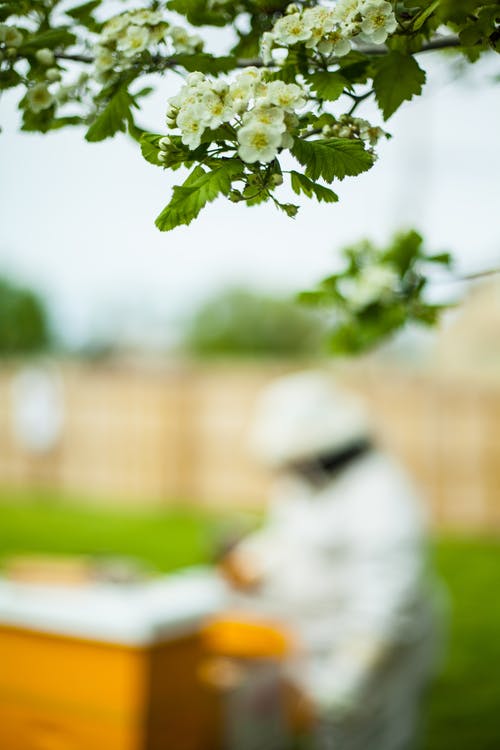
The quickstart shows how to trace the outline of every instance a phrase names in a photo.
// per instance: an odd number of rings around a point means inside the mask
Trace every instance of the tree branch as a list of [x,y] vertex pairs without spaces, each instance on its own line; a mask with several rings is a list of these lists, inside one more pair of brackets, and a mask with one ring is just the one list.
[[[424,44],[421,49],[416,51],[414,54],[418,54],[422,52],[433,51],[450,48],[457,48],[462,46],[458,36],[453,35],[451,36],[443,36],[437,37]],[[54,56],[58,59],[81,62],[88,64],[92,64],[94,60],[93,56],[82,54],[62,53],[58,53]],[[378,56],[383,55],[388,53],[388,48],[382,45],[358,46],[356,49],[367,55]],[[263,61],[259,58],[241,58],[237,59],[235,67],[239,68],[254,67],[264,67]],[[178,63],[175,56],[157,59],[162,62],[162,69],[174,68]],[[275,67],[273,64],[265,67]]]

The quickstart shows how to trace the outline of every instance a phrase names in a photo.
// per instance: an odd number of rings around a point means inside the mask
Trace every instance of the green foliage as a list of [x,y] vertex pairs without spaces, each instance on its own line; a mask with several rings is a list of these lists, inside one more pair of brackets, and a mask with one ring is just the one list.
[[[397,0],[383,23],[382,36],[371,35],[360,25],[343,39],[351,49],[345,56],[329,50],[330,38],[289,44],[277,33],[264,37],[287,11],[289,0],[175,0],[144,2],[149,20],[142,16],[139,29],[127,14],[131,7],[113,8],[100,0],[0,0],[0,91],[18,89],[22,130],[43,133],[85,123],[87,141],[98,142],[124,131],[138,142],[145,160],[159,168],[173,170],[188,168],[191,172],[183,184],[175,187],[170,201],[155,222],[163,232],[191,223],[206,205],[220,195],[252,207],[269,201],[293,219],[300,206],[283,201],[279,193],[283,178],[282,160],[290,150],[299,165],[289,173],[293,193],[328,204],[338,201],[337,195],[323,184],[361,174],[374,166],[377,141],[387,133],[358,116],[365,101],[373,96],[385,121],[405,102],[421,94],[427,77],[418,62],[420,53],[442,48],[471,64],[487,53],[500,52],[500,0]],[[400,275],[396,292],[354,313],[342,291],[346,279],[332,279],[303,297],[313,303],[335,302],[340,321],[332,335],[332,348],[340,351],[364,349],[413,320],[429,325],[438,318],[440,309],[424,302],[425,273],[415,270],[420,264],[439,261],[421,257],[421,242],[408,236],[399,244],[395,241],[383,263]],[[133,119],[143,97],[159,84],[159,75],[199,73],[210,94],[196,93],[185,110],[184,92],[170,101],[164,133],[148,133]],[[183,38],[183,19],[168,12],[178,13],[191,25],[226,27],[234,46],[219,57],[188,32]],[[264,68],[259,86],[265,94],[232,100],[227,84],[212,79],[232,79],[241,69]],[[272,81],[299,85],[302,90],[282,106],[276,90],[265,99]],[[102,35],[108,8],[121,16]],[[273,45],[288,49],[280,61],[271,54]],[[299,9],[313,8],[320,0],[298,0]],[[364,273],[351,257],[351,280]],[[265,65],[260,58],[261,43],[269,56]],[[264,113],[254,111],[256,100],[264,103]],[[282,110],[277,126],[276,107]]]
[[296,194],[304,194],[309,198],[314,196],[319,202],[334,203],[338,201],[338,197],[333,191],[326,187],[314,182],[304,175],[292,170],[291,173],[291,184],[292,188]]
[[175,60],[176,64],[188,72],[199,72],[216,76],[216,75],[229,72],[234,68],[234,58],[227,56],[218,57],[205,53],[199,53],[195,54],[175,54]]
[[220,195],[228,195],[231,189],[231,183],[241,172],[241,163],[237,160],[219,160],[214,163],[211,170],[207,172],[202,166],[195,167],[182,186],[176,186],[171,200],[156,219],[156,226],[162,231],[168,231],[182,225],[187,225],[198,216],[203,207],[209,202],[213,201]]
[[334,179],[342,180],[347,176],[354,176],[368,170],[374,163],[373,153],[366,149],[361,141],[339,138],[308,141],[296,138],[291,151],[299,163],[304,166],[306,176],[315,181],[321,177],[330,184]]
[[408,100],[421,93],[426,77],[425,73],[419,66],[414,57],[391,51],[375,63],[375,74],[373,78],[373,84],[376,98],[386,120],[394,114],[404,101]]
[[323,280],[316,289],[302,293],[299,298],[304,304],[328,311],[331,324],[328,336],[331,353],[338,354],[358,353],[374,347],[411,322],[429,326],[435,324],[443,307],[428,302],[425,295],[428,282],[428,269],[433,266],[451,267],[451,255],[447,253],[430,254],[425,251],[423,239],[416,231],[409,231],[395,236],[386,248],[378,248],[367,240],[343,249],[344,266],[343,270]]
[[307,74],[306,79],[309,84],[318,97],[323,100],[334,101],[338,99],[342,94],[344,90],[349,84],[345,77],[340,73],[333,73],[325,71],[319,71],[308,75]]
[[0,276],[0,356],[7,356],[37,352],[47,347],[50,341],[50,331],[45,307],[40,297],[34,291],[18,286],[4,278]]
[[235,288],[218,294],[201,306],[188,325],[184,339],[184,348],[190,353],[205,357],[293,357],[313,354],[319,352],[323,331],[323,327],[318,317],[303,309],[291,300],[268,296],[247,290]]
[[131,108],[137,106],[134,99],[130,94],[128,90],[128,82],[124,82],[112,88],[112,93],[103,100],[100,110],[87,132],[85,136],[86,140],[90,142],[97,142],[113,136],[118,132],[125,132],[128,123],[132,120]]

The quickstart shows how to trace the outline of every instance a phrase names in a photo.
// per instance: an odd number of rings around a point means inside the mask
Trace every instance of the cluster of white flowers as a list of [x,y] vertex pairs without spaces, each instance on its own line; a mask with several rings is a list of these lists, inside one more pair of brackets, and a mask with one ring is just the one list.
[[288,48],[302,42],[306,47],[323,55],[341,57],[349,53],[354,40],[383,45],[389,35],[397,29],[397,23],[392,4],[386,0],[337,0],[337,2],[304,9],[292,4],[287,9],[287,13],[275,23],[272,31],[264,33],[261,43],[261,53],[265,64],[269,64],[273,58],[274,47]]
[[180,129],[182,142],[191,149],[197,148],[205,131],[229,123],[236,134],[239,158],[248,163],[258,162],[269,163],[274,159],[280,148],[290,148],[293,143],[292,134],[298,123],[296,112],[304,107],[306,100],[306,93],[302,87],[296,84],[287,84],[279,80],[267,82],[263,78],[265,71],[250,66],[235,77],[233,81],[212,80],[200,73],[191,73],[178,95],[169,100],[167,116],[167,126]]
[[322,134],[326,137],[333,137],[353,139],[360,139],[372,147],[376,146],[378,142],[383,136],[387,137],[387,133],[381,128],[373,125],[367,120],[344,114],[339,117],[336,121],[326,125],[322,129]]
[[141,9],[120,14],[111,18],[103,27],[95,52],[95,65],[97,74],[102,74],[112,69],[125,69],[131,66],[137,56],[157,45],[161,44],[166,46],[162,52],[168,55],[200,52],[203,47],[203,42],[199,36],[191,34],[183,27],[171,25],[165,18],[163,12]]
[[361,269],[360,274],[356,277],[350,277],[343,280],[340,286],[340,290],[343,295],[348,301],[351,308],[356,311],[363,309],[379,300],[383,300],[398,290],[399,276],[396,270],[389,263],[379,263],[372,265],[368,265]]

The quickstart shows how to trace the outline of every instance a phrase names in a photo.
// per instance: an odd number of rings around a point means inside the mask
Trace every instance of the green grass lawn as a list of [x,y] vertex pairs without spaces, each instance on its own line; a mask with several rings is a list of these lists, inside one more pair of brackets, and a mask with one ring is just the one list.
[[[431,691],[424,750],[500,750],[500,539],[438,539],[435,544],[435,564],[450,593],[451,620],[448,650],[443,670]],[[0,494],[0,560],[10,553],[35,552],[131,555],[162,571],[209,561],[217,538],[229,525],[227,518],[194,510],[176,508],[168,511],[124,512],[105,511],[65,505],[44,495],[8,497]]]

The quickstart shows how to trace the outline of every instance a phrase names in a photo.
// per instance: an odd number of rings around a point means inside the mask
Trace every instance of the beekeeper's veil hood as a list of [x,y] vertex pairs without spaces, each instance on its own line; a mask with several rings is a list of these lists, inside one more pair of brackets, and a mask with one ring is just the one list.
[[269,466],[278,467],[336,453],[370,437],[371,429],[367,413],[358,399],[349,392],[338,387],[326,371],[306,371],[282,377],[273,382],[263,390],[257,402],[254,421],[250,436],[250,446],[254,455]]

